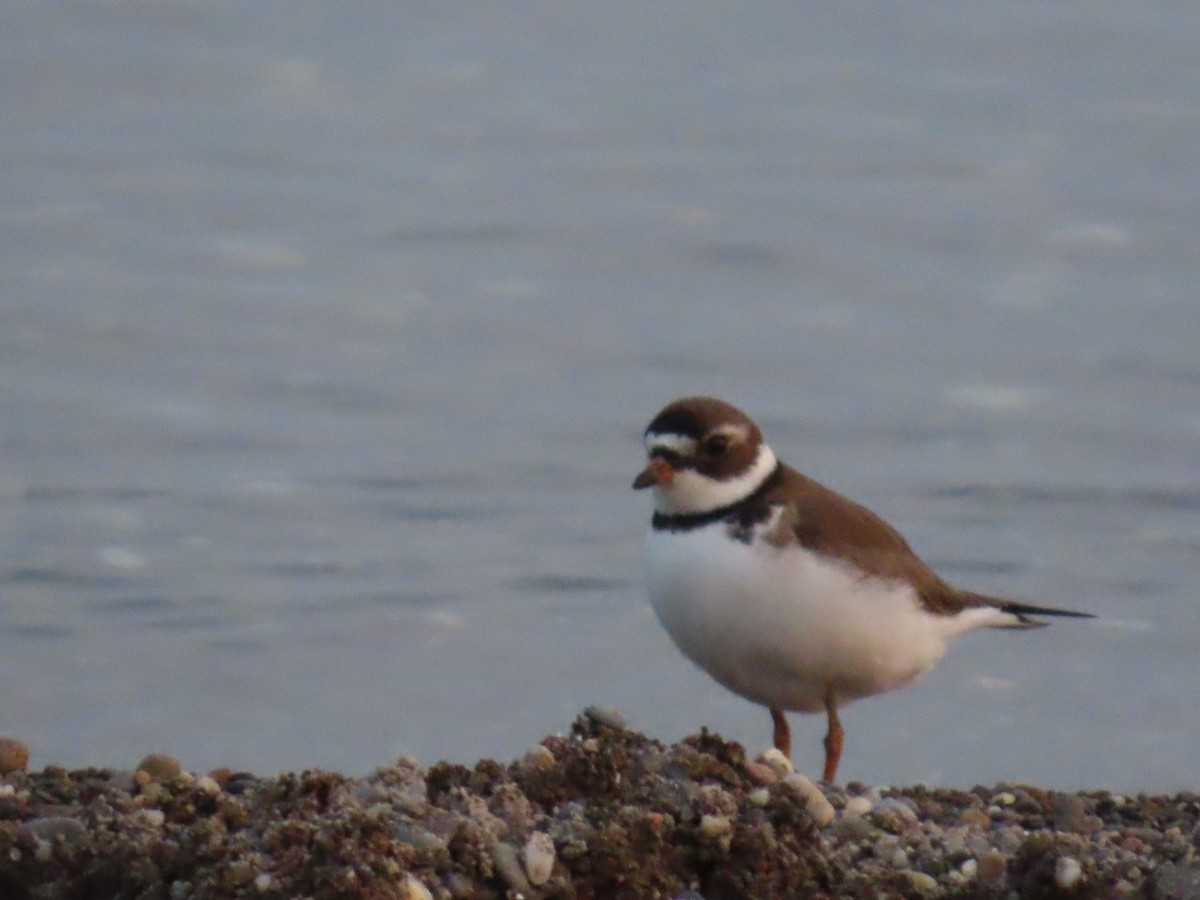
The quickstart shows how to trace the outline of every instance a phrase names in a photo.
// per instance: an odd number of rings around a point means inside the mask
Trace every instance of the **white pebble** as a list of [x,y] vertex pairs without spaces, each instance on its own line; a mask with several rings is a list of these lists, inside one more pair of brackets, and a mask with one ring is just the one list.
[[209,796],[215,796],[221,793],[221,786],[216,780],[207,775],[199,777],[196,783],[196,788]]
[[914,823],[919,819],[915,810],[902,799],[893,797],[882,799],[874,808],[873,812],[880,816],[898,818],[905,823]]
[[260,873],[254,880],[254,887],[260,891],[269,891],[273,886],[273,877],[268,873]]
[[778,749],[773,746],[759,756],[758,761],[766,765],[774,771],[781,779],[791,774],[795,771],[794,766],[789,758]]
[[0,787],[0,797],[10,797],[15,795],[15,789],[13,785],[9,784],[2,784]]
[[553,766],[556,760],[553,752],[543,745],[540,744],[533,747],[525,753],[524,760],[525,764],[531,768],[540,769],[547,769]]
[[754,805],[759,806],[766,806],[770,799],[770,791],[765,787],[760,787],[750,792],[747,797],[748,801]]
[[554,844],[549,834],[542,832],[534,832],[524,846],[524,866],[529,882],[535,886],[539,886],[547,882],[550,878],[554,867],[556,855]]
[[403,900],[433,900],[432,894],[426,886],[421,881],[411,874],[406,874],[404,880],[400,886],[399,897]]
[[807,811],[819,828],[825,827],[832,823],[836,816],[835,810],[818,786],[801,773],[792,773],[783,780],[783,784],[790,786],[804,802]]
[[733,828],[731,821],[727,816],[706,814],[701,817],[700,832],[706,839],[715,844],[724,851],[728,851],[731,845]]
[[1082,868],[1079,862],[1072,857],[1065,856],[1057,858],[1055,866],[1055,880],[1057,885],[1064,890],[1070,888],[1076,884],[1082,876]]
[[994,803],[1003,806],[1008,806],[1013,804],[1017,801],[1015,795],[1007,791],[996,794],[993,798]]
[[923,896],[933,896],[939,893],[939,888],[937,880],[926,873],[913,870],[905,870],[902,874],[906,877],[914,891]]
[[531,886],[515,847],[503,841],[498,841],[491,846],[492,859],[496,874],[507,884],[513,893],[520,894],[531,890]]
[[133,817],[152,827],[157,828],[161,828],[165,821],[165,815],[163,811],[158,809],[139,809]]
[[843,818],[848,819],[855,819],[860,818],[870,812],[873,807],[872,801],[864,796],[856,796],[847,800],[846,804],[843,811]]
[[976,859],[972,858],[968,858],[961,865],[959,870],[963,877],[968,880],[972,879],[976,876],[978,869],[978,864]]

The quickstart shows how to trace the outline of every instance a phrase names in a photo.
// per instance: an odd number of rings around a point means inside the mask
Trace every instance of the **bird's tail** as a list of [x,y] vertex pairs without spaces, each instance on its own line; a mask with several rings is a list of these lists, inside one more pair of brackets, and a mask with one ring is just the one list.
[[995,608],[1012,617],[1010,621],[990,626],[997,628],[1026,629],[1044,627],[1050,623],[1039,621],[1036,617],[1096,618],[1094,614],[1078,611],[1032,605],[969,591],[961,591],[961,596],[972,606],[987,606]]

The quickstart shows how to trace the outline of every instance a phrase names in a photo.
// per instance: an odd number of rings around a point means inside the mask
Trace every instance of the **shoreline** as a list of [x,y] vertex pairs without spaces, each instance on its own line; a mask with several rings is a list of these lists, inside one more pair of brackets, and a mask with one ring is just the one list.
[[323,770],[261,776],[224,771],[192,775],[168,757],[148,755],[134,771],[56,768],[26,773],[22,762],[0,777],[0,896],[16,899],[84,896],[314,898],[668,898],[716,900],[738,897],[1200,897],[1200,796],[1058,792],[1026,784],[964,789],[814,785],[776,754],[748,760],[742,746],[705,731],[670,746],[625,729],[618,715],[590,708],[576,719],[567,735],[547,737],[517,761],[422,765],[405,757],[361,779]]

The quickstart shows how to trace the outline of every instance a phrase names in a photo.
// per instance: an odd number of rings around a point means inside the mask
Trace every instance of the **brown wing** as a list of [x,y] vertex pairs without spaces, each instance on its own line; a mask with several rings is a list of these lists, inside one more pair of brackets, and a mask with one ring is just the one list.
[[780,478],[763,500],[770,503],[781,503],[789,508],[793,538],[803,546],[822,554],[843,559],[870,575],[882,578],[903,580],[913,584],[923,605],[935,614],[954,614],[970,604],[917,556],[900,533],[872,511],[786,466],[781,466]]

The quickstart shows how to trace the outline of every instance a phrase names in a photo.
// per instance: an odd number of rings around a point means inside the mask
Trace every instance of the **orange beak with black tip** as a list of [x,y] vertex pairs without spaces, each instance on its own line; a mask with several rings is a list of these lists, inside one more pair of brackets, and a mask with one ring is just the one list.
[[665,460],[659,457],[653,457],[645,468],[637,476],[632,485],[635,490],[639,490],[658,485],[669,486],[672,482],[675,475],[675,469]]

